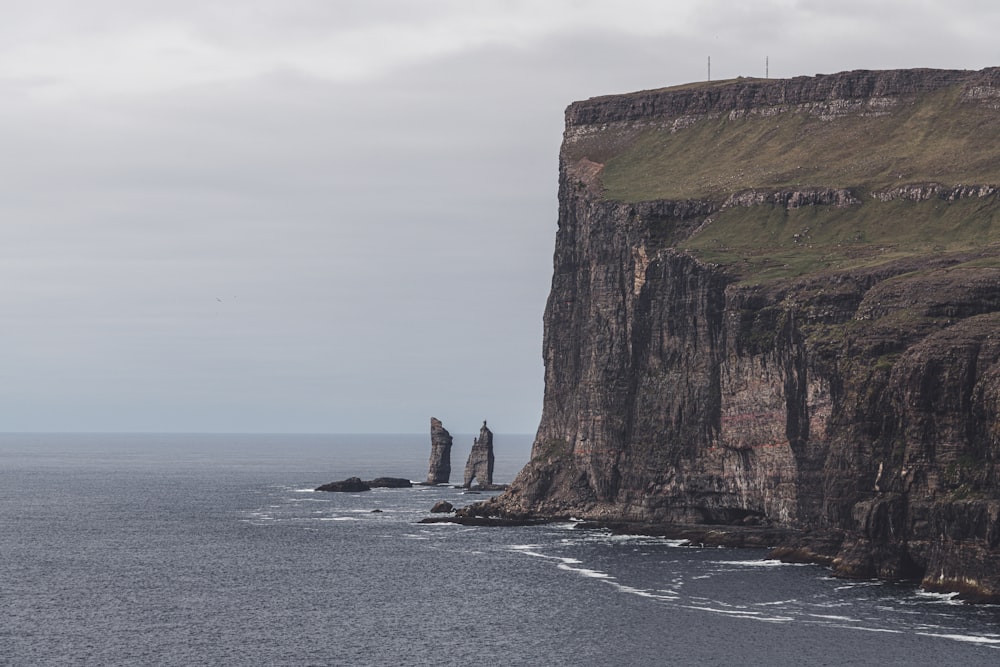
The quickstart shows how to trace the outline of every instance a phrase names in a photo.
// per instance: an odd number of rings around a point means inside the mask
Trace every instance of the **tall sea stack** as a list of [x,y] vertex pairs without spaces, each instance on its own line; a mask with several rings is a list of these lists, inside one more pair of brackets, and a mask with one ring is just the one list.
[[764,525],[801,536],[786,552],[829,563],[839,575],[917,580],[925,587],[1000,602],[1000,141],[1000,67],[977,72],[932,70],[858,71],[783,80],[714,81],[577,102],[568,107],[559,170],[559,216],[551,291],[544,318],[545,403],[530,461],[506,492],[479,510],[495,517],[567,518],[651,524]]
[[493,485],[492,477],[494,465],[493,434],[487,427],[486,421],[484,420],[479,436],[474,443],[465,468],[463,487],[469,489],[474,479],[482,487],[489,487]]
[[443,426],[441,421],[433,417],[430,421],[431,449],[428,474],[426,484],[430,485],[445,484],[449,482],[451,470],[451,462],[450,458],[453,441],[452,436]]

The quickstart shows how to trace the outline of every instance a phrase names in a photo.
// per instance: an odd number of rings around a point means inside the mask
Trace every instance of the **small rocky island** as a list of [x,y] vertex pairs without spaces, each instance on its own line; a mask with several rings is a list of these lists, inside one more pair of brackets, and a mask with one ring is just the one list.
[[331,482],[320,486],[315,489],[316,491],[337,492],[359,492],[371,490],[373,488],[408,488],[412,487],[412,482],[405,478],[383,477],[379,477],[372,480],[364,481],[355,476],[339,481]]

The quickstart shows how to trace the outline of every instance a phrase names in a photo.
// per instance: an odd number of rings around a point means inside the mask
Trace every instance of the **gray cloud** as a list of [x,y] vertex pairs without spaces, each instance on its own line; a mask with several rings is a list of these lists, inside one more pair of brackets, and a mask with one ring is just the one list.
[[[772,76],[787,76],[862,67],[983,67],[998,55],[983,26],[998,13],[990,4],[960,3],[965,14],[953,16],[931,5],[872,7],[870,22],[846,4],[797,2],[743,3],[632,3],[629,21],[609,17],[605,3],[325,3],[302,0],[284,3],[1,3],[6,19],[0,30],[0,143],[0,281],[1,343],[6,351],[0,397],[0,430],[420,431],[432,413],[453,428],[471,430],[486,416],[499,431],[533,431],[541,405],[541,317],[549,282],[556,217],[556,163],[565,105],[576,99],[702,79],[708,54],[718,77],[762,74],[764,55],[770,55]],[[333,61],[350,54],[355,35],[397,35],[370,66],[346,72]],[[358,46],[357,63],[374,49]],[[419,43],[424,31],[438,44]]]

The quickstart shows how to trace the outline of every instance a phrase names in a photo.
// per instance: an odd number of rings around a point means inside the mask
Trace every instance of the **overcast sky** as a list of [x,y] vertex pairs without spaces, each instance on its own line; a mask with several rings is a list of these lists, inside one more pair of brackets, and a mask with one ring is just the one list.
[[577,1],[92,0],[0,1],[0,347],[0,431],[424,432],[433,414],[454,432],[474,432],[484,417],[497,432],[534,432],[540,415],[542,315],[549,285],[557,209],[557,158],[565,106],[576,99],[702,80],[711,55],[713,79],[763,75],[767,55],[772,78],[846,70],[921,67],[976,69],[1000,64],[1000,3],[984,1]]

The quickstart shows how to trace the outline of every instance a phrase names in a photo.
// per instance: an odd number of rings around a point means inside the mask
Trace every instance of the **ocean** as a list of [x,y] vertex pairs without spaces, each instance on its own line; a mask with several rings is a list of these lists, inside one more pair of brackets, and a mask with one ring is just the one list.
[[[573,522],[531,527],[499,528],[417,523],[439,499],[462,505],[488,497],[445,487],[376,490],[354,494],[314,492],[316,485],[350,476],[426,478],[429,435],[75,435],[9,434],[0,436],[0,665],[755,665],[1000,665],[1000,606],[962,604],[952,598],[887,583],[834,579],[823,567],[767,561],[765,551],[701,548],[663,539],[581,530]],[[496,483],[509,482],[529,456],[531,436],[496,434]],[[460,482],[468,447],[454,447],[452,482]],[[455,438],[471,444],[472,433]]]

